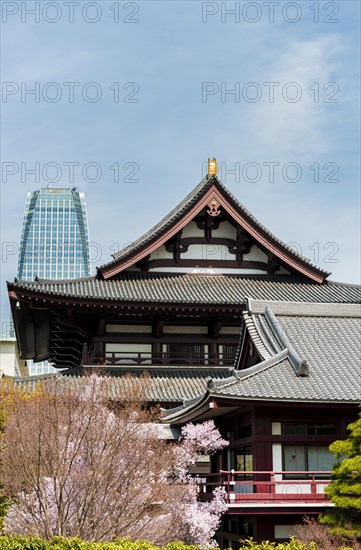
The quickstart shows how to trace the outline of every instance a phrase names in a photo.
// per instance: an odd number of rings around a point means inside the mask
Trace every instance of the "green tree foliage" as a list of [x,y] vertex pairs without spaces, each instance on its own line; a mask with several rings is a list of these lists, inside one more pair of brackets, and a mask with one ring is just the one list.
[[337,457],[338,461],[333,470],[330,484],[325,492],[336,506],[321,517],[320,521],[328,526],[332,532],[347,539],[354,537],[361,538],[361,412],[359,418],[348,426],[349,436],[346,440],[338,440],[331,444],[330,449]]

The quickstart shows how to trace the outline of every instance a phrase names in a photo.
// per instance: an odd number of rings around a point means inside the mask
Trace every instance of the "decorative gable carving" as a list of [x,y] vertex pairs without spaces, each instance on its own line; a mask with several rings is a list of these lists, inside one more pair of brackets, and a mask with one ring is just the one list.
[[213,199],[207,204],[208,208],[207,212],[211,217],[215,217],[219,215],[221,213],[220,206],[219,202],[217,200]]

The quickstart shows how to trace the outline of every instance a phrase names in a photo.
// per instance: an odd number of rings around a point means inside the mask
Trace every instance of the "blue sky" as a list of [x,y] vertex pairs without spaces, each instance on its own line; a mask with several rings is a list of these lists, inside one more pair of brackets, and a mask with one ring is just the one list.
[[[332,274],[331,279],[359,283],[360,269],[360,99],[360,3],[356,1],[322,2],[254,2],[150,1],[123,2],[100,0],[94,3],[81,0],[74,2],[2,2],[2,152],[1,205],[2,254],[1,271],[2,323],[8,316],[5,282],[16,276],[17,256],[26,192],[45,186],[75,186],[85,192],[88,212],[93,274],[96,266],[108,262],[112,252],[138,237],[174,207],[203,177],[206,158],[215,156],[221,166],[220,177],[234,195],[271,231]],[[36,166],[39,174],[26,173]],[[25,92],[35,88],[35,95]],[[75,169],[73,179],[69,164]]]

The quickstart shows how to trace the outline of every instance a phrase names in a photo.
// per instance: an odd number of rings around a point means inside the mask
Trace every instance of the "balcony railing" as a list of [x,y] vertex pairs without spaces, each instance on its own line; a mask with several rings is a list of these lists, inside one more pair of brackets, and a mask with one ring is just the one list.
[[326,503],[330,501],[324,492],[325,487],[329,484],[331,472],[327,471],[252,471],[246,472],[221,470],[218,474],[209,474],[196,478],[199,489],[199,499],[204,500],[211,500],[214,488],[222,486],[226,488],[227,504],[237,504],[241,505],[255,503],[275,504],[291,502],[298,503]]
[[171,365],[202,366],[232,366],[235,359],[228,354],[218,353],[220,354],[213,354],[206,352],[201,355],[181,354],[177,354],[166,352],[155,353],[149,352],[128,351],[106,352],[105,357],[89,352],[84,351],[82,361],[83,365],[89,364],[117,366],[130,365],[144,366]]

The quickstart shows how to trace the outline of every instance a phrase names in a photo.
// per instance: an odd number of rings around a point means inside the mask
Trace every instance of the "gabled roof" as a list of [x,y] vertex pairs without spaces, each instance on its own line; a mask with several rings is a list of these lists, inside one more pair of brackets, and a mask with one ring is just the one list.
[[[335,304],[289,304],[291,309],[287,313],[287,304],[270,304],[250,300],[244,316],[249,335],[263,361],[254,366],[234,372],[228,380],[215,380],[209,382],[207,391],[195,402],[173,411],[165,411],[164,416],[165,421],[180,422],[205,412],[212,402],[228,400],[234,405],[234,400],[245,401],[270,401],[302,403],[349,403],[356,404],[361,401],[361,307],[357,305],[341,305],[339,310]],[[277,316],[272,312],[271,306],[279,312]]]
[[230,215],[235,221],[243,227],[259,245],[281,260],[294,272],[304,275],[317,282],[322,283],[329,273],[318,268],[306,258],[296,252],[269,231],[237,200],[219,180],[216,175],[206,176],[184,200],[180,203],[162,220],[144,235],[114,255],[114,260],[98,268],[98,276],[105,279],[113,277],[142,259],[168,240],[184,227],[204,208],[214,201]]

